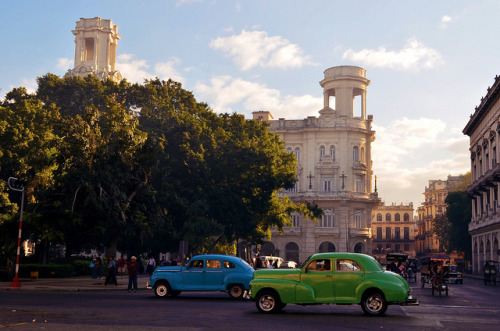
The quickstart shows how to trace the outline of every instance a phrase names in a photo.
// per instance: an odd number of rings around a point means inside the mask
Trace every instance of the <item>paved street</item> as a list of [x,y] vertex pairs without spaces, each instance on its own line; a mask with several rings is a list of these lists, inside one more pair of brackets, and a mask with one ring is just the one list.
[[[3,283],[0,289],[0,328],[8,327],[12,330],[126,330],[139,329],[204,330],[208,329],[229,330],[327,330],[335,329],[346,330],[361,330],[440,330],[444,329],[463,330],[490,330],[500,324],[500,286],[484,286],[481,280],[466,278],[464,285],[451,285],[448,297],[432,296],[429,285],[422,289],[419,284],[410,283],[421,305],[408,307],[390,306],[385,317],[377,318],[364,316],[359,306],[338,306],[334,305],[306,306],[288,305],[281,314],[265,315],[258,313],[253,302],[231,300],[226,293],[183,292],[179,297],[171,299],[157,299],[151,291],[141,290],[135,293],[127,293],[124,285],[104,287],[92,280],[61,280],[61,284],[66,283],[66,291],[61,287],[55,290],[47,283],[36,287],[32,284],[42,284],[43,280],[33,281],[28,285],[26,281],[22,289],[9,289]],[[81,288],[77,289],[70,281],[81,283]],[[141,278],[140,285],[144,286],[146,278]]]

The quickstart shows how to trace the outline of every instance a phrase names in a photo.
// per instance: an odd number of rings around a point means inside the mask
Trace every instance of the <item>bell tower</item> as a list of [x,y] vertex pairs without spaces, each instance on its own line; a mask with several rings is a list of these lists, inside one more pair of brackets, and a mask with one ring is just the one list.
[[110,20],[94,17],[96,18],[82,18],[76,22],[76,28],[72,31],[75,36],[75,49],[74,68],[69,70],[65,75],[65,77],[79,76],[84,77],[90,74],[95,76],[102,80],[110,79],[117,82],[122,79],[121,74],[115,69],[117,43],[121,36],[117,33],[118,27]]

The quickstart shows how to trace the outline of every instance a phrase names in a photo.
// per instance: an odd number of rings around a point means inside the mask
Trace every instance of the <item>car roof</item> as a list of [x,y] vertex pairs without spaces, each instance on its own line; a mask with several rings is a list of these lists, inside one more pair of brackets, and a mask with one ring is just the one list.
[[372,271],[380,271],[381,267],[375,259],[371,256],[364,254],[357,253],[337,252],[329,252],[327,253],[319,253],[312,255],[310,259],[326,258],[345,259],[353,259],[361,263],[365,270]]
[[200,254],[202,255],[197,255],[192,257],[191,259],[195,259],[195,258],[199,259],[208,258],[225,259],[232,260],[241,260],[241,258],[237,257],[238,256],[219,254]]

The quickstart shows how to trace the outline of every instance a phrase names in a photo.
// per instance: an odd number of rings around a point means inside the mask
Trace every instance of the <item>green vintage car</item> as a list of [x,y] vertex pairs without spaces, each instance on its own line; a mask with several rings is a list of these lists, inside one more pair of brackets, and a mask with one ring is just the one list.
[[368,255],[353,253],[322,253],[311,256],[300,269],[272,269],[255,271],[251,283],[250,281],[251,291],[246,297],[256,302],[256,306],[259,311],[265,313],[273,313],[282,309],[288,304],[298,304],[302,305],[317,304],[360,304],[364,312],[369,315],[378,316],[383,315],[390,304],[407,305],[418,305],[418,301],[412,296],[410,288],[405,279],[395,273],[384,270],[374,258]]

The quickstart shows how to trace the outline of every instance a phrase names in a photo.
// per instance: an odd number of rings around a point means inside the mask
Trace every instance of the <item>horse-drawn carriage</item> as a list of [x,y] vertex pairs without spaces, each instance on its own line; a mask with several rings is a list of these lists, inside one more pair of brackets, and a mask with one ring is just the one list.
[[430,256],[432,257],[425,257],[421,259],[421,287],[424,288],[425,284],[428,283],[431,285],[432,295],[437,291],[441,297],[443,291],[448,297],[449,272],[449,268],[444,264],[450,258],[442,256],[436,257]]
[[499,262],[498,261],[490,260],[486,260],[483,268],[484,282],[485,286],[489,283],[493,283],[496,287],[496,270],[497,272]]

